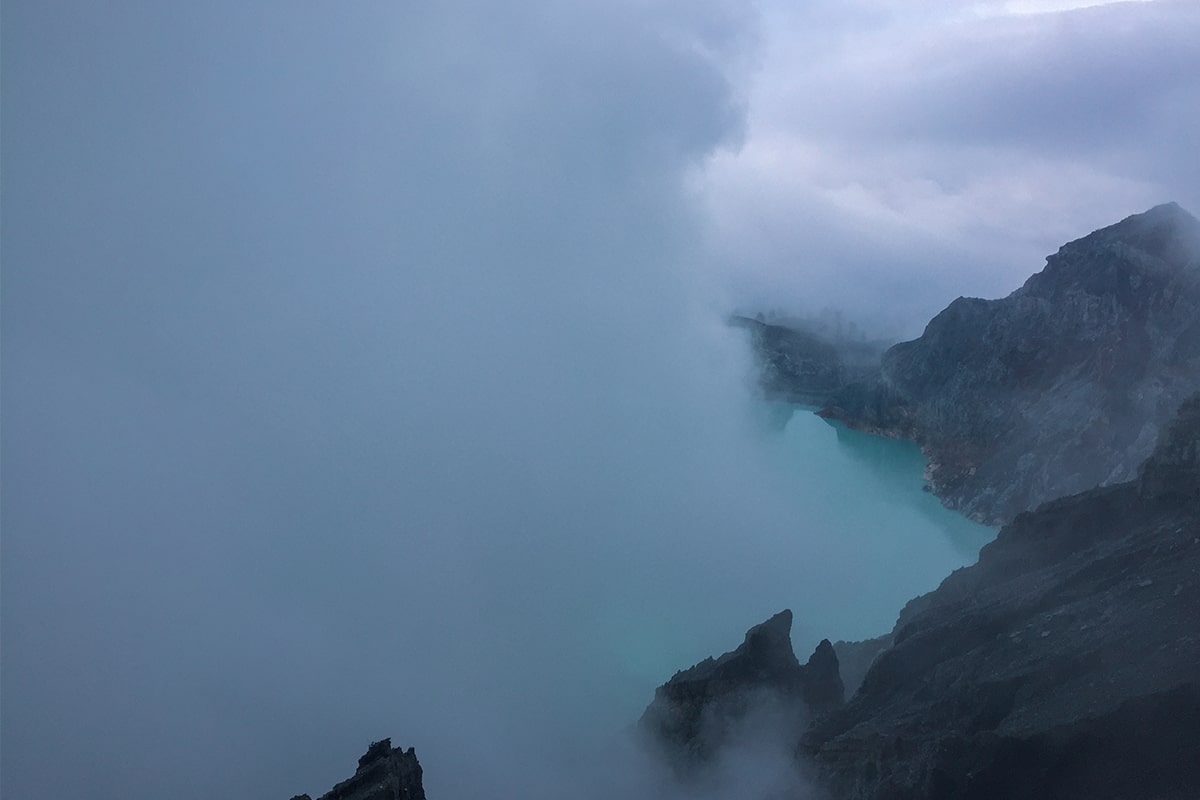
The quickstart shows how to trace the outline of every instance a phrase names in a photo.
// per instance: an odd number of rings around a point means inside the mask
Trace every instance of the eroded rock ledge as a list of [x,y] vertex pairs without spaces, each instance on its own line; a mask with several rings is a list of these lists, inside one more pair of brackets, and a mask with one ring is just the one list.
[[[366,752],[359,760],[357,769],[353,777],[336,785],[332,790],[322,796],[317,800],[426,800],[422,784],[422,771],[413,748],[406,750],[391,747],[391,739],[384,739],[372,743]],[[291,800],[312,800],[308,794],[294,796]]]
[[843,705],[844,691],[839,674],[837,657],[829,641],[822,641],[805,665],[798,663],[790,638],[792,612],[786,609],[748,631],[741,646],[715,659],[711,658],[678,673],[658,689],[638,724],[640,732],[680,771],[686,772],[691,766],[711,760],[742,721],[755,711],[767,711],[792,730]]

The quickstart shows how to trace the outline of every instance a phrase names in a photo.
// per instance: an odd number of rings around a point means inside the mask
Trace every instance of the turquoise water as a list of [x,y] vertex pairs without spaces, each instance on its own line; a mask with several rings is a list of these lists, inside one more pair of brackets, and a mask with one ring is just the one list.
[[795,405],[762,403],[756,410],[755,429],[770,468],[770,496],[785,498],[762,517],[729,532],[734,544],[716,543],[726,562],[710,569],[704,582],[688,586],[678,572],[664,581],[662,597],[632,599],[628,608],[611,607],[595,632],[610,656],[618,655],[631,702],[625,717],[640,711],[656,686],[679,669],[737,646],[745,629],[784,607],[794,609],[793,644],[802,663],[821,638],[859,640],[889,632],[906,601],[934,589],[953,570],[976,562],[980,548],[997,533],[946,508],[924,488],[925,459],[916,444],[858,432],[816,416],[813,409]]
[[[807,517],[819,521],[827,535],[853,555],[849,562],[840,562],[841,607],[830,608],[819,637],[856,639],[889,631],[899,610],[909,599],[933,589],[953,570],[976,562],[981,547],[994,538],[997,530],[977,523],[942,505],[939,499],[926,490],[923,476],[927,461],[915,443],[863,433],[817,416],[812,408],[781,404],[766,404],[764,423],[783,470],[796,484],[796,496],[805,498]],[[817,631],[807,634],[803,627],[793,635],[800,655]]]
[[[786,413],[780,432],[787,451],[795,455],[793,466],[797,473],[821,482],[843,505],[849,527],[859,534],[894,547],[902,542],[921,551],[930,562],[929,567],[918,571],[924,579],[945,577],[949,570],[975,562],[982,546],[993,539],[997,530],[972,521],[947,508],[925,488],[923,476],[927,461],[915,443],[867,434],[817,416],[814,408],[782,405],[782,409],[770,409],[777,419]],[[892,529],[885,531],[871,514],[879,514]]]

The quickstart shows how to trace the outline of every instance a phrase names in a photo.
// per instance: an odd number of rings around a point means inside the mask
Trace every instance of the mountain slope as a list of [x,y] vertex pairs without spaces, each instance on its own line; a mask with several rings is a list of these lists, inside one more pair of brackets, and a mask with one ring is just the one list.
[[930,486],[948,504],[981,521],[997,525],[1050,499],[1131,479],[1152,448],[1159,432],[1185,397],[1200,390],[1200,222],[1175,204],[1165,204],[1071,242],[1047,259],[1046,268],[1000,301],[960,297],[930,322],[921,338],[894,346],[885,354],[877,380],[841,388],[823,413],[853,426],[920,441],[930,458]]
[[1019,517],[982,551],[978,564],[953,573],[936,591],[909,604],[893,632],[892,645],[877,657],[852,701],[808,732],[800,751],[815,760],[834,796],[847,799],[1052,797],[1059,798],[1191,798],[1200,784],[1200,563],[1200,395],[1187,402],[1136,480],[1064,498]]

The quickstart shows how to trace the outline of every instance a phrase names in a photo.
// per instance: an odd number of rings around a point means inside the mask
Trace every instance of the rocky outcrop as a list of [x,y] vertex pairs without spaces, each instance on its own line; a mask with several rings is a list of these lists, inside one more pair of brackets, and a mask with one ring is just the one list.
[[748,631],[742,645],[716,659],[710,658],[678,673],[656,690],[655,697],[638,723],[639,731],[681,771],[712,759],[748,715],[765,709],[790,730],[798,730],[806,721],[842,706],[844,693],[835,652],[829,641],[822,641],[805,666],[795,657],[790,638],[792,612],[786,609]]
[[1200,397],[1187,402],[1135,480],[1058,500],[1019,517],[983,549],[978,564],[955,572],[934,592],[909,604],[892,634],[892,644],[877,656],[856,695],[841,709],[819,722],[805,735],[800,754],[814,761],[834,797],[858,800],[893,798],[1192,798],[1200,784],[1200,582]]
[[[425,800],[422,782],[422,770],[412,747],[406,751],[399,748],[392,748],[390,738],[372,743],[365,754],[359,759],[358,767],[353,777],[336,785],[331,791],[321,796],[318,800]],[[308,794],[295,796],[291,800],[311,800]]]
[[730,324],[748,330],[760,366],[759,381],[763,394],[767,399],[811,405],[822,405],[828,402],[855,372],[845,366],[834,345],[813,333],[735,315],[729,320]]
[[1069,243],[1047,259],[1047,266],[1004,300],[958,299],[930,322],[921,338],[894,346],[884,355],[878,378],[841,388],[822,413],[862,429],[919,441],[930,458],[930,487],[949,505],[978,520],[998,525],[1053,498],[1130,480],[1183,399],[1200,389],[1200,222],[1175,204],[1165,204]]

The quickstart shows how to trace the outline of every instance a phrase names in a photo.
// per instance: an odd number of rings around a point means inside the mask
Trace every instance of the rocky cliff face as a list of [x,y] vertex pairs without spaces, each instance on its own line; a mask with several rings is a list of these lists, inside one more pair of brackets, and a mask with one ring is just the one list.
[[1019,517],[983,550],[978,565],[955,572],[936,591],[909,605],[892,634],[892,645],[877,656],[853,700],[809,731],[800,752],[815,761],[833,795],[839,798],[1175,798],[1193,797],[1200,779],[1200,571],[1200,398],[1187,402],[1136,480],[1062,499]]
[[1002,300],[959,298],[930,322],[921,338],[897,345],[885,354],[878,379],[841,388],[823,413],[853,426],[921,442],[931,459],[930,486],[948,504],[981,521],[997,525],[1052,498],[1130,480],[1183,399],[1200,389],[1200,222],[1176,205],[1168,203],[1063,246],[1025,285]]
[[[331,791],[321,796],[318,800],[425,800],[422,782],[422,771],[413,749],[392,748],[390,739],[384,739],[371,744],[367,751],[359,760],[357,769],[353,777],[336,785]],[[291,800],[312,800],[308,794],[294,796]]]
[[844,692],[839,675],[837,657],[828,641],[822,641],[805,666],[798,663],[790,639],[792,612],[787,609],[749,630],[742,645],[718,658],[711,658],[680,672],[656,690],[655,697],[639,721],[639,729],[680,771],[712,759],[747,715],[766,709],[783,726],[795,730],[811,719],[841,706]]
[[824,405],[856,373],[844,365],[835,347],[815,334],[779,325],[765,323],[745,317],[735,316],[730,319],[730,324],[748,331],[760,365],[759,385],[767,399],[811,405]]

